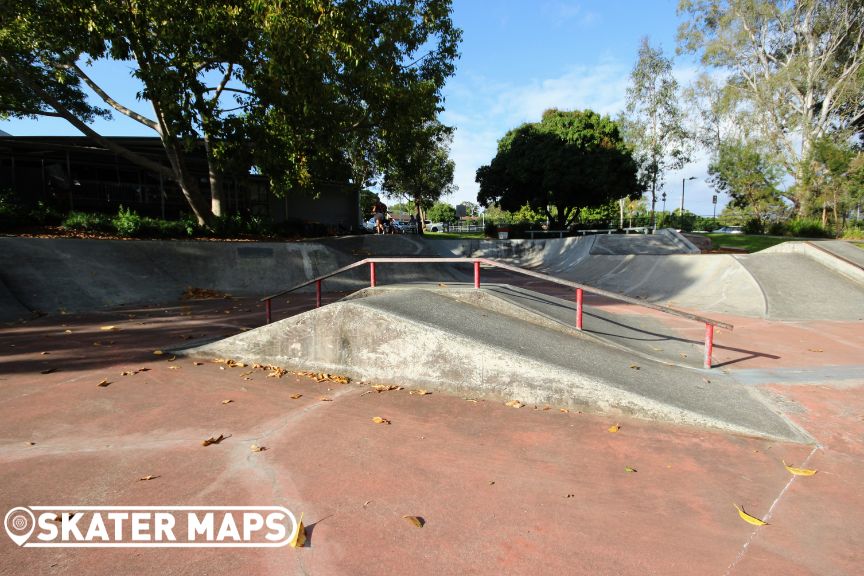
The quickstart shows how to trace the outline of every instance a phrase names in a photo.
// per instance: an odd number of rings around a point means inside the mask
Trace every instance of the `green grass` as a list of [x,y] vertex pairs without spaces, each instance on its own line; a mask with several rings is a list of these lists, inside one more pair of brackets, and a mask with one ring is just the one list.
[[803,240],[798,238],[755,235],[742,235],[716,233],[712,234],[705,234],[712,242],[712,247],[718,250],[721,246],[728,247],[741,248],[745,249],[749,252],[755,252],[766,249],[784,242],[795,240]]
[[438,232],[424,232],[424,238],[431,239],[484,239],[484,235],[482,232],[470,233],[460,233]]

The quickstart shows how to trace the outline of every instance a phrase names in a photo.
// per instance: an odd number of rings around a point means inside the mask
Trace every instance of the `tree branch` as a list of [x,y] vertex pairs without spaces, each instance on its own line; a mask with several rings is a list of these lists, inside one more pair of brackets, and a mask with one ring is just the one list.
[[56,64],[54,66],[69,69],[74,69],[84,82],[108,104],[117,111],[126,116],[154,130],[159,134],[160,130],[157,123],[133,111],[122,105],[113,99],[84,72],[77,64],[67,65]]
[[[43,89],[32,79],[28,73],[20,69],[16,69],[22,82],[55,110],[58,116],[66,120],[87,136],[133,163],[159,174],[165,175],[172,180],[176,179],[174,172],[169,168],[144,156],[134,152],[109,140],[96,132],[80,119],[69,111],[61,102],[48,92]],[[0,55],[0,59],[7,66],[12,68],[11,63],[4,57]]]

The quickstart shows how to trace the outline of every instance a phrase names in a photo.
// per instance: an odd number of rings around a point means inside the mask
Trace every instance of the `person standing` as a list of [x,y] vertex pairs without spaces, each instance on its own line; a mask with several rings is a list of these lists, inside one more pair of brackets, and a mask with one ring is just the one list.
[[372,209],[372,213],[375,220],[376,230],[376,234],[384,234],[384,220],[386,213],[387,207],[381,202],[380,197],[376,196]]

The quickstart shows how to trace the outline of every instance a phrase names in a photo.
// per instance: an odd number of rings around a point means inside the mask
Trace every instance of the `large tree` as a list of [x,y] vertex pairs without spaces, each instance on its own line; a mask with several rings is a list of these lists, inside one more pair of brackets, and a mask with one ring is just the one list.
[[485,207],[495,203],[502,209],[515,212],[526,205],[543,215],[558,228],[564,228],[577,219],[581,208],[598,206],[617,198],[640,195],[642,189],[637,179],[637,167],[630,148],[623,141],[617,123],[592,111],[561,111],[553,109],[544,112],[541,122],[525,124],[507,133],[498,143],[498,152],[489,165],[477,169],[476,180],[480,185],[477,201]]
[[[782,159],[786,173],[801,183],[806,178],[807,164],[814,144],[825,136],[841,144],[861,129],[864,118],[864,4],[859,0],[681,0],[679,10],[687,19],[679,30],[680,50],[700,55],[703,65],[726,73],[721,102],[742,122],[750,123],[762,140],[771,144],[773,153]],[[798,186],[789,188],[787,196],[801,212],[807,213],[807,194],[804,188]]]
[[456,186],[453,182],[455,164],[449,155],[453,129],[443,125],[436,120],[417,125],[410,131],[403,131],[399,138],[394,138],[391,144],[385,147],[381,158],[383,175],[381,188],[388,196],[401,198],[414,204],[416,220],[423,223],[425,211],[443,196],[455,192]]
[[630,76],[630,84],[627,90],[627,115],[624,123],[627,140],[634,145],[637,159],[640,167],[640,178],[651,192],[651,225],[654,226],[654,214],[658,191],[663,185],[667,171],[681,169],[689,160],[689,136],[683,125],[684,116],[679,105],[679,89],[677,81],[672,73],[672,61],[663,54],[662,50],[651,46],[648,38],[643,38],[639,51],[637,62]]
[[[443,82],[452,73],[460,31],[450,21],[450,0],[407,0],[396,3],[384,0],[296,0],[288,3],[275,0],[238,0],[229,4],[190,0],[147,0],[92,3],[88,0],[22,0],[0,6],[0,80],[7,89],[0,97],[0,114],[20,117],[61,116],[96,141],[138,165],[175,180],[202,224],[221,212],[220,175],[232,163],[247,171],[252,165],[270,178],[274,192],[310,187],[342,170],[352,173],[359,188],[365,183],[370,154],[357,149],[397,131],[407,101],[413,120],[433,118],[440,105]],[[87,124],[96,115],[109,115],[106,106],[151,128],[163,141],[168,165],[138,155],[97,133]],[[152,107],[152,117],[135,112],[116,100],[87,76],[87,62],[110,59],[125,63],[143,87],[138,96]],[[210,164],[209,199],[184,164],[185,152],[202,141]],[[98,107],[88,100],[82,86],[87,85],[100,99]]]

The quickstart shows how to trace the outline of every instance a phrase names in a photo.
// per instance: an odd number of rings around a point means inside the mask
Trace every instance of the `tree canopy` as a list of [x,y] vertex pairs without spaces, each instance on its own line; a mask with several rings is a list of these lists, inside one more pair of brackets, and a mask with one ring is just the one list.
[[[829,138],[839,145],[860,134],[864,125],[864,4],[859,0],[799,0],[792,2],[772,0],[680,0],[679,9],[686,19],[679,30],[679,50],[698,54],[705,68],[723,71],[725,77],[720,86],[721,95],[714,98],[714,117],[731,117],[737,126],[745,125],[761,140],[771,147],[770,152],[781,160],[786,173],[800,184],[805,180],[812,149],[823,138]],[[807,215],[809,196],[805,187],[793,186],[784,193],[802,214]]]
[[393,139],[394,144],[386,148],[387,154],[382,158],[384,176],[381,185],[383,191],[389,196],[402,198],[413,203],[417,220],[422,223],[424,219],[424,212],[443,196],[455,191],[456,187],[453,181],[455,164],[449,155],[453,129],[443,125],[437,121],[429,121],[402,132],[402,137]]
[[[220,213],[220,177],[228,169],[256,169],[268,176],[275,193],[314,187],[314,183],[343,175],[361,188],[378,169],[377,152],[417,123],[431,120],[440,108],[442,84],[453,72],[461,32],[452,25],[450,0],[298,0],[286,3],[275,0],[240,0],[227,4],[190,0],[149,0],[95,3],[85,0],[24,0],[0,5],[0,115],[19,117],[59,116],[96,141],[138,165],[176,181],[200,223]],[[152,129],[162,140],[169,165],[140,156],[95,132],[88,124],[97,116],[110,116],[109,108]],[[87,63],[100,60],[123,61],[143,87],[138,96],[152,107],[152,116],[137,113],[111,97],[87,75]],[[203,141],[210,167],[210,201],[184,165],[184,152]],[[85,85],[99,97],[98,104],[87,99]]]
[[782,174],[780,167],[768,154],[752,141],[728,141],[720,144],[717,156],[709,165],[709,183],[718,191],[729,195],[735,207],[749,210],[757,219],[762,220],[768,209],[777,205],[780,201],[779,186]]
[[637,179],[637,167],[631,150],[623,141],[617,123],[592,111],[561,111],[553,109],[545,111],[540,123],[527,123],[507,133],[498,143],[498,152],[489,164],[477,169],[476,180],[480,185],[477,201],[485,207],[495,203],[502,209],[515,212],[526,205],[545,216],[560,229],[577,220],[581,208],[598,206],[616,198],[640,195],[642,188]]

